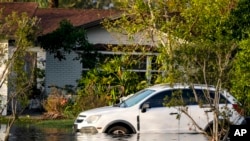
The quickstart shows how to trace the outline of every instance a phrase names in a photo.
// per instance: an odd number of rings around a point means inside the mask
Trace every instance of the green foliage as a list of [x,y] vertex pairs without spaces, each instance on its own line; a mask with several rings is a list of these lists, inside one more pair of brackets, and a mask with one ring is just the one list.
[[[19,14],[14,12],[4,18],[3,24],[4,30],[1,30],[5,33],[5,38],[13,38],[15,39],[14,46],[16,47],[14,51],[13,49],[12,55],[8,62],[6,62],[6,68],[10,73],[11,71],[8,81],[8,85],[12,88],[10,89],[13,97],[19,101],[22,106],[25,107],[28,105],[28,97],[31,89],[33,85],[34,68],[35,66],[33,60],[34,56],[32,53],[28,52],[28,49],[32,47],[36,39],[38,31],[38,25],[37,27],[39,20],[36,18],[31,18],[25,13],[21,13]],[[27,62],[31,63],[29,64],[31,65],[27,66]],[[26,72],[24,69],[26,65]]]
[[[0,14],[1,19],[0,28],[0,35],[1,39],[10,40],[15,40],[13,50],[8,49],[9,53],[8,56],[8,60],[5,62],[4,67],[1,71],[1,82],[0,87],[2,87],[2,84],[6,82],[5,80],[8,80],[8,99],[4,106],[10,108],[11,108],[12,115],[8,122],[6,129],[4,140],[8,139],[11,127],[21,112],[27,107],[29,103],[28,99],[29,93],[32,88],[34,80],[34,57],[32,60],[32,54],[28,53],[28,49],[32,47],[35,40],[37,36],[38,28],[38,24],[39,20],[36,18],[31,18],[25,13],[18,13],[12,12],[12,13],[3,18]],[[26,65],[28,59],[30,61],[30,65]],[[11,106],[8,107],[8,105],[11,101]],[[25,70],[26,67],[26,72]]]
[[69,21],[65,20],[64,20],[60,22],[60,26],[58,29],[53,32],[43,36],[38,39],[41,45],[41,47],[48,51],[50,53],[54,54],[54,57],[60,60],[65,59],[65,54],[74,51],[78,53],[79,57],[73,59],[80,59],[81,62],[86,65],[92,68],[95,66],[95,62],[97,62],[96,58],[97,54],[96,49],[89,43],[87,39],[86,32],[83,28],[78,28],[73,26]]
[[101,64],[95,69],[90,70],[83,75],[79,82],[79,86],[77,106],[75,107],[82,107],[78,110],[85,110],[91,108],[107,105],[107,104],[111,105],[117,103],[120,97],[128,95],[135,92],[140,89],[142,89],[147,84],[142,82],[143,79],[138,76],[135,72],[128,71],[131,66],[131,59],[125,55],[124,57],[108,58]]
[[[233,32],[233,23],[237,24],[241,21],[234,18],[235,17],[229,15],[234,12],[239,14],[241,9],[240,7],[236,8],[238,0],[168,0],[164,1],[160,0],[150,0],[146,1],[142,0],[115,0],[124,12],[124,14],[121,18],[111,22],[105,20],[104,25],[111,31],[119,32],[128,36],[132,41],[135,33],[140,35],[140,40],[151,40],[159,54],[157,57],[156,62],[159,67],[159,72],[163,72],[157,78],[155,83],[169,82],[188,83],[188,84],[201,83],[216,86],[216,91],[220,91],[222,87],[225,88],[230,88],[230,71],[232,68],[232,61],[235,51],[238,47],[237,40],[233,38],[236,32]],[[177,94],[171,103],[177,103],[179,98]],[[215,97],[214,100],[215,107],[218,105],[219,97]],[[218,140],[218,132],[214,132],[213,136],[214,140]],[[214,112],[215,119],[218,119],[220,113]],[[218,127],[218,124],[214,125]]]
[[42,120],[35,123],[34,124],[41,127],[53,128],[62,129],[71,129],[74,122],[74,120],[72,119],[61,119],[59,120]]
[[233,38],[239,40],[245,39],[249,38],[249,34],[248,33],[250,25],[250,14],[249,16],[250,9],[250,5],[248,0],[239,0],[239,2],[233,6],[236,6],[236,8],[232,10],[231,14],[230,15],[230,19],[228,21],[228,25],[230,26],[232,34],[233,34]]
[[[81,93],[77,96],[77,98],[73,106],[72,107],[73,115],[76,116],[81,112],[87,110],[99,107],[107,106],[108,104],[109,99],[108,98],[105,94],[99,95],[95,94]],[[89,91],[91,91],[90,89]]]
[[231,71],[231,75],[232,77],[230,81],[231,81],[232,85],[231,90],[232,92],[236,97],[242,105],[243,110],[245,115],[250,115],[250,104],[249,106],[250,101],[249,92],[250,94],[249,87],[249,77],[250,79],[249,71],[250,67],[249,66],[249,61],[248,61],[250,57],[249,54],[249,26],[249,18],[250,3],[246,0],[239,0],[239,2],[236,8],[232,12],[230,16],[230,20],[229,23],[233,33],[233,38],[239,40],[239,47],[235,52],[235,57],[233,69]]
[[234,61],[234,67],[232,71],[232,73],[233,77],[231,81],[232,83],[232,88],[231,90],[236,97],[242,105],[245,111],[244,111],[246,115],[250,115],[250,74],[249,69],[250,71],[250,61],[249,63],[250,57],[250,47],[249,49],[250,42],[250,38],[243,40],[240,43],[240,49],[237,54]]
[[104,24],[110,31],[120,32],[127,35],[133,39],[133,35],[143,33],[141,37],[144,40],[150,40],[154,43],[156,50],[160,53],[157,57],[156,62],[159,67],[159,72],[163,73],[157,76],[155,83],[170,82],[204,83],[217,85],[218,79],[222,79],[223,86],[227,86],[228,79],[226,74],[231,65],[229,60],[232,52],[237,47],[234,40],[231,40],[231,31],[227,24],[231,10],[234,8],[234,4],[238,1],[224,0],[214,0],[210,1],[202,0],[181,1],[177,0],[169,1],[162,1],[156,0],[148,1],[138,0],[132,1],[128,0],[122,1],[117,0],[117,2],[126,13],[119,19],[111,22],[106,21]]

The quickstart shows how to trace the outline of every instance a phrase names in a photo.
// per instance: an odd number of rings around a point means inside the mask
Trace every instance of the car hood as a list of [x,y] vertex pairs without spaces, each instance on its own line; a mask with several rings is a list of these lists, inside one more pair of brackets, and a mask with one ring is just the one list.
[[110,106],[104,106],[106,107],[102,107],[88,110],[80,113],[80,115],[93,115],[104,114],[113,113],[119,111],[123,111],[125,108]]

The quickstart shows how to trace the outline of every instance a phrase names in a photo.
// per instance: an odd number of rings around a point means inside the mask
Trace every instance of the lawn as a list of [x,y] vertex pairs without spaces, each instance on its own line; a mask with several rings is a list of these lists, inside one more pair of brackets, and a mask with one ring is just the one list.
[[[73,127],[74,119],[54,119],[52,120],[48,119],[44,119],[37,117],[31,117],[27,115],[28,116],[22,116],[18,118],[15,122],[15,124],[31,124],[43,127],[50,128],[71,128]],[[10,117],[0,117],[0,122],[1,124],[5,124],[9,122]]]

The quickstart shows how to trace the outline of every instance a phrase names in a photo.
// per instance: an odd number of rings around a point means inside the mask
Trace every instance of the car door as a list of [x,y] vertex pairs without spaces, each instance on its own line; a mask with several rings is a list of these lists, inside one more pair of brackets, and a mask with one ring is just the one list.
[[[210,99],[210,96],[206,96],[208,92],[208,95],[211,95],[212,92],[209,92],[205,90],[199,89],[191,90],[193,89],[183,89],[182,92],[182,97],[185,104],[184,105],[186,108],[186,114],[182,113],[182,115],[180,118],[180,124],[182,125],[179,130],[181,131],[179,132],[198,132],[201,130],[198,130],[197,125],[200,127],[203,129],[213,120],[213,109],[209,103]],[[195,123],[197,124],[196,126]]]
[[[192,89],[184,89],[186,88],[179,90],[174,90],[173,93],[177,93],[176,92],[180,93],[180,96],[178,97],[180,102],[178,103],[179,115],[179,122],[180,124],[179,129],[179,133],[191,133],[198,132],[198,129],[194,122],[201,123],[206,121],[201,121],[204,119],[208,119],[206,118],[205,118],[204,109],[201,109],[198,104],[197,99]],[[199,94],[197,93],[196,93],[197,95]]]
[[[177,133],[180,125],[179,120],[177,119],[178,111],[175,107],[166,107],[164,103],[165,102],[167,102],[166,98],[171,97],[172,92],[171,90],[167,90],[158,93],[148,99],[140,106],[139,117],[138,121],[139,123],[139,132],[142,133]],[[147,107],[145,111],[142,110],[144,105],[147,105],[148,103],[148,109]]]

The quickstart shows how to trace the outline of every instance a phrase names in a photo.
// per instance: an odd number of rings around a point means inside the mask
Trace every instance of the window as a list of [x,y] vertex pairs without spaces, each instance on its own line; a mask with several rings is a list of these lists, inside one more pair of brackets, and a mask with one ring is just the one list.
[[145,89],[143,90],[142,90],[136,93],[132,96],[126,100],[121,103],[120,107],[129,107],[133,106],[145,98],[156,91],[153,90]]
[[195,99],[195,94],[194,96],[193,90],[189,89],[183,89],[182,92],[182,97],[185,105],[196,105],[197,103]]
[[148,99],[145,103],[148,103],[150,106],[150,108],[163,107],[165,107],[165,104],[163,103],[167,102],[165,100],[166,97],[170,97],[172,93],[172,91],[168,90],[166,91],[164,91],[157,94]]
[[[200,104],[198,105],[206,104],[210,104],[210,103],[212,104],[214,99],[215,93],[214,91],[208,91],[204,89],[205,90],[200,89],[196,89],[194,95],[194,91],[191,89],[183,89],[183,94],[182,96],[185,103],[185,105],[193,105]],[[221,95],[220,94],[220,99],[219,103],[222,104],[224,104],[228,102],[226,98]],[[208,94],[209,92],[209,96]]]
[[[126,59],[130,61],[124,61],[122,65],[123,68],[129,71],[140,72],[146,73],[148,67],[152,69],[151,72],[158,72],[156,68],[155,70],[155,62],[157,54],[158,53],[150,53],[136,52],[132,52],[128,53],[122,52],[102,51],[97,52],[99,53],[96,60],[99,60],[99,63],[102,64],[108,61],[116,58],[117,59],[121,59],[121,58],[126,60]],[[82,68],[84,71],[89,70],[90,66],[88,66],[94,64],[92,63],[88,64],[86,63],[84,64],[82,64]],[[151,60],[149,62],[148,57],[153,57],[153,68],[151,65]],[[149,65],[151,66],[148,66]]]

